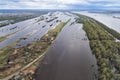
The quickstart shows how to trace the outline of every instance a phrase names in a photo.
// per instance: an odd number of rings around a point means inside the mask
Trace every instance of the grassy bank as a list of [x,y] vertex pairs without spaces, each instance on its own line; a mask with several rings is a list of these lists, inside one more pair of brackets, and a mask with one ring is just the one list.
[[112,29],[101,23],[97,21],[95,22],[97,23],[103,28],[111,34],[116,38],[120,40],[120,33],[119,33],[116,31]]
[[101,80],[119,80],[120,78],[120,42],[115,42],[114,38],[118,38],[119,39],[120,34],[104,25],[102,23],[98,22],[95,20],[86,16],[81,15],[77,15],[81,17],[76,21],[79,23],[83,23],[83,29],[85,30],[88,37],[90,41],[90,45],[92,52],[96,57],[98,66],[99,68],[98,67],[99,74],[97,75],[99,75],[98,79]]
[[6,26],[7,25],[16,23],[22,21],[29,19],[31,19],[39,16],[40,15],[34,14],[30,14],[32,15],[28,14],[24,15],[25,14],[21,15],[20,14],[16,15],[8,15],[10,14],[6,15],[2,14],[4,15],[0,15],[0,21],[2,21],[9,20],[6,22],[0,23],[0,27]]
[[[2,55],[7,57],[3,58],[0,58],[0,63],[5,63],[1,66],[0,67],[0,78],[2,78],[11,74],[20,69],[26,65],[30,63],[38,57],[38,56],[43,54],[53,42],[56,38],[58,34],[59,34],[62,29],[70,20],[66,21],[68,22],[62,22],[58,24],[55,28],[50,30],[50,31],[39,40],[37,41],[35,41],[31,43],[26,46],[21,47],[16,49],[13,49],[12,46],[8,48],[7,47],[3,49],[2,49],[0,54],[4,54]],[[37,66],[31,65],[34,66],[33,73],[34,71]],[[22,79],[24,75],[22,75],[21,77]],[[27,73],[30,74],[32,73]],[[5,53],[6,51],[6,55]],[[10,50],[11,49],[13,50]]]

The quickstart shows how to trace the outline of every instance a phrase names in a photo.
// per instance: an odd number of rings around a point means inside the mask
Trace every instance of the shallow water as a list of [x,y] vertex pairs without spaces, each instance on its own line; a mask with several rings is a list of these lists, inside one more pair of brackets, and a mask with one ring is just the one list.
[[[3,48],[18,40],[19,40],[21,41],[15,46],[13,47],[16,48],[17,48],[21,46],[24,46],[30,43],[39,39],[43,36],[51,29],[55,27],[57,26],[55,25],[57,25],[61,22],[56,22],[56,20],[61,20],[62,22],[66,22],[70,17],[67,16],[62,14],[63,13],[55,14],[54,12],[52,17],[54,18],[56,15],[58,18],[50,22],[46,22],[46,21],[45,19],[41,21],[37,22],[36,23],[36,19],[39,19],[40,17],[35,18],[27,20],[22,22],[16,23],[12,25],[10,25],[0,28],[0,36],[4,36],[8,34],[15,33],[11,35],[7,38],[7,39],[1,42],[0,43],[0,48]],[[41,15],[44,16],[46,19],[46,17],[50,18],[52,16],[48,16],[47,14],[45,15]],[[16,27],[15,29],[11,30],[9,29],[13,28]],[[45,25],[44,29],[42,26],[44,26]],[[22,38],[25,38],[21,40],[20,39]],[[51,26],[49,25],[54,24]],[[35,31],[37,32],[34,32]],[[35,33],[32,33],[33,32]]]

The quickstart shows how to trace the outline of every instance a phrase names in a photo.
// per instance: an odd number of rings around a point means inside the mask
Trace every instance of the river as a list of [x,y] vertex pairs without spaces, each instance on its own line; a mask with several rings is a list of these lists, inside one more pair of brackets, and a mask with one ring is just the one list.
[[97,80],[97,65],[95,57],[91,52],[89,44],[89,40],[88,39],[86,35],[85,37],[85,33],[83,29],[82,28],[82,24],[79,24],[75,23],[71,25],[72,22],[74,22],[74,19],[71,19],[71,20],[63,29],[49,49],[41,63],[40,63],[38,68],[36,69],[35,76],[36,80]]

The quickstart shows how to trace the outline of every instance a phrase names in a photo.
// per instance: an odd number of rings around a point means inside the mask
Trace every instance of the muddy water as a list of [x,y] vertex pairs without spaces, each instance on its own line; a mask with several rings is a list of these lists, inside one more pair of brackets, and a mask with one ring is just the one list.
[[48,51],[43,60],[36,71],[35,76],[36,80],[97,80],[97,78],[95,78],[97,73],[97,69],[96,60],[94,56],[95,55],[92,55],[89,45],[89,42],[86,36],[85,37],[85,33],[82,28],[82,25],[80,24],[71,25],[70,27],[69,23],[62,31],[58,36],[54,43],[53,44]]

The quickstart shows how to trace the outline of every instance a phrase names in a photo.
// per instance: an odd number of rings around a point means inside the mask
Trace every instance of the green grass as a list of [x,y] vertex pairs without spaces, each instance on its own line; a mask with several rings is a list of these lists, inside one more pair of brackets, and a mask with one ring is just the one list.
[[5,40],[7,36],[2,36],[4,37],[0,37],[0,42],[4,41]]
[[1,42],[7,39],[7,37],[8,37],[16,33],[18,31],[15,32],[10,34],[0,37],[0,42]]

